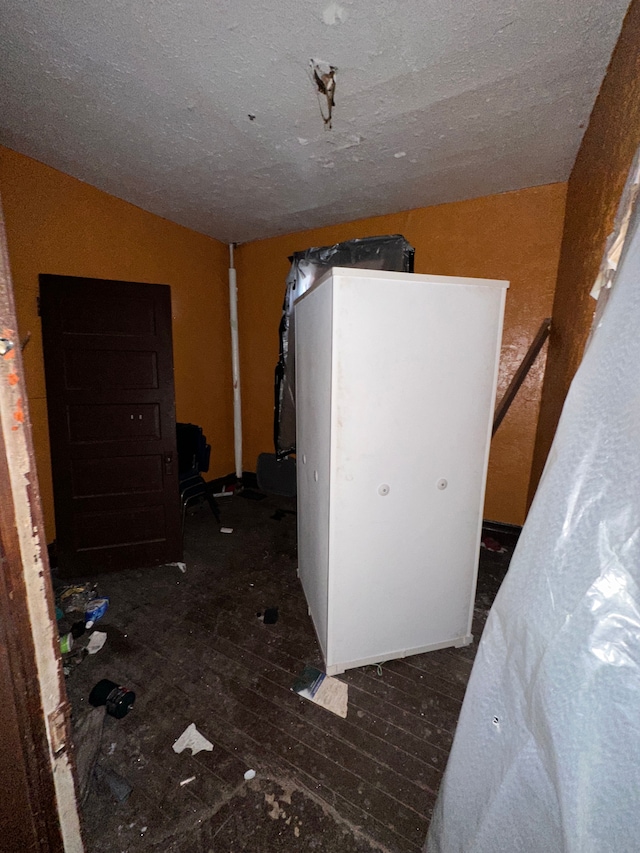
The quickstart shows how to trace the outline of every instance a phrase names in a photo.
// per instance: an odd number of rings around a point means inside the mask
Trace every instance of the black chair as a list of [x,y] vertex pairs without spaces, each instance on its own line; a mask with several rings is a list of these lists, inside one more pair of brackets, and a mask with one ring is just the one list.
[[202,498],[206,499],[217,521],[220,522],[219,510],[211,489],[201,475],[209,470],[209,466],[211,447],[207,442],[201,427],[188,423],[176,423],[180,494],[182,510],[182,521],[183,529],[187,506],[191,503]]

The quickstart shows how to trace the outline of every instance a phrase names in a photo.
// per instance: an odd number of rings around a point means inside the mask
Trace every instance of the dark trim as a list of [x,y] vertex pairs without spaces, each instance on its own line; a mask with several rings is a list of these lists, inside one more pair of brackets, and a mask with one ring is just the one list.
[[508,523],[483,519],[483,530],[489,530],[496,533],[509,534],[519,537],[522,530],[522,526]]
[[[214,492],[222,491],[223,487],[237,484],[238,480],[234,472],[208,481],[207,484]],[[242,487],[257,489],[257,477],[255,472],[243,471],[242,476]]]

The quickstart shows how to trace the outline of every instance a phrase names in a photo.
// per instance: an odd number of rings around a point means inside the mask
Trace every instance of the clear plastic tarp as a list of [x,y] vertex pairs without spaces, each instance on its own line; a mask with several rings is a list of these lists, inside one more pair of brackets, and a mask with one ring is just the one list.
[[640,848],[640,233],[636,207],[611,293],[569,392],[546,468],[505,580],[492,608],[475,662],[425,850],[431,853],[636,853]]
[[295,392],[295,347],[294,302],[303,294],[331,267],[345,267],[402,272],[413,272],[414,250],[401,234],[384,236],[356,239],[325,247],[308,249],[290,256],[291,266],[287,279],[280,330],[280,352],[275,374],[275,398],[274,441],[277,458],[283,458],[295,452],[296,431]]

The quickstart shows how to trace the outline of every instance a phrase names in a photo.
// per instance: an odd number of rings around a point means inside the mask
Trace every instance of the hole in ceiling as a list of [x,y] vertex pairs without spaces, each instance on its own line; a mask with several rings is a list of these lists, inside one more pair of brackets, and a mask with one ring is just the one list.
[[332,129],[332,111],[335,104],[336,75],[338,68],[324,61],[315,59],[311,59],[310,64],[312,80],[316,88],[321,113],[326,129]]

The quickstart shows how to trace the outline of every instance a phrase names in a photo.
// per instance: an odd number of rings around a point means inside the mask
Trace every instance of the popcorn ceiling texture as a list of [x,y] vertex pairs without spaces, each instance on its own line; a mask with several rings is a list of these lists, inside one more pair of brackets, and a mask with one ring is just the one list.
[[[460,0],[378,0],[246,2],[86,0],[82,3],[2,0],[3,49],[0,55],[0,140],[6,145],[152,212],[224,241],[245,241],[359,218],[565,180],[569,175],[629,0]],[[338,67],[333,130],[325,130],[309,68],[311,57]]]

